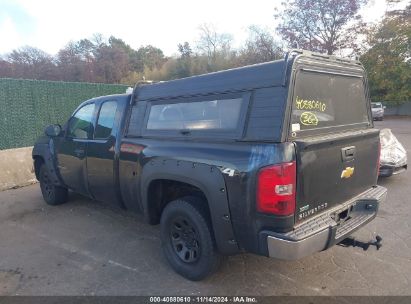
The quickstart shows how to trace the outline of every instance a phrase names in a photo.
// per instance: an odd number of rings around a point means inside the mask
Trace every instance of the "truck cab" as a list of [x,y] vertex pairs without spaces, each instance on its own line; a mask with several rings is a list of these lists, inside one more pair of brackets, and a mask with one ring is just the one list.
[[142,214],[148,223],[161,225],[162,250],[173,269],[188,279],[199,280],[214,272],[225,256],[248,252],[280,259],[295,260],[328,248],[340,242],[373,219],[386,196],[386,189],[377,185],[379,162],[379,132],[373,125],[365,70],[359,62],[303,51],[294,51],[281,60],[171,81],[136,86],[131,94],[105,96],[86,101],[79,106],[63,127],[56,125],[47,128],[45,136],[39,139],[33,150],[35,169],[46,202],[55,205],[66,202],[68,190]]

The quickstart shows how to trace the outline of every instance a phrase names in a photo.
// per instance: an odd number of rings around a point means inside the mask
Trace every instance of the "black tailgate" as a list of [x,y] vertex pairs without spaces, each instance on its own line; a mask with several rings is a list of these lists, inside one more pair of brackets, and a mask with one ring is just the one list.
[[365,74],[364,69],[358,64],[343,64],[330,61],[324,62],[303,59],[298,61],[295,67],[294,82],[291,101],[291,116],[289,138],[295,144],[297,164],[296,222],[300,222],[329,208],[346,201],[376,184],[377,178],[379,151],[379,131],[373,128]]
[[331,136],[315,137],[308,139],[296,140],[295,143],[297,158],[297,190],[296,221],[298,222],[345,201],[366,190],[375,185],[377,180],[378,160],[379,138],[379,130],[373,129],[362,131],[346,132],[337,136]]

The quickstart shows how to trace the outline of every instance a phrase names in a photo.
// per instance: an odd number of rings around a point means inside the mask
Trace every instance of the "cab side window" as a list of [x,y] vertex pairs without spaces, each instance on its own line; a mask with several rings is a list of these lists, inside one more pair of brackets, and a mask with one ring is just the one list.
[[117,102],[115,101],[107,101],[102,104],[99,115],[95,132],[94,138],[97,139],[104,139],[108,138],[111,134],[113,127],[115,119],[117,107]]
[[92,122],[95,106],[94,104],[87,104],[78,110],[72,117],[69,122],[67,133],[68,138],[69,137],[81,139],[87,139],[91,137],[93,126]]

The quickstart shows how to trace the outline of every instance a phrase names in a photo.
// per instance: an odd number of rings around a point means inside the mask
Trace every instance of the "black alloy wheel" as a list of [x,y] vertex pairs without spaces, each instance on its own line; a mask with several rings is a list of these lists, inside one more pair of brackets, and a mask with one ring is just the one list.
[[175,271],[187,279],[195,281],[201,280],[210,275],[218,269],[224,258],[217,250],[207,204],[205,201],[195,197],[183,197],[167,204],[164,209],[161,216],[161,239],[163,252],[167,260]]
[[183,262],[190,263],[197,262],[201,254],[201,249],[199,245],[199,237],[194,226],[190,222],[187,218],[181,217],[177,217],[172,221],[170,229],[170,237],[173,248],[175,252]]

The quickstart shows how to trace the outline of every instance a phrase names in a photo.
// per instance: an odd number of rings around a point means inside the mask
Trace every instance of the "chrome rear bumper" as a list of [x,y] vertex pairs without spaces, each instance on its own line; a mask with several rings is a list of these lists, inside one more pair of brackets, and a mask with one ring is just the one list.
[[[385,200],[387,192],[386,188],[379,186],[375,186],[350,200],[331,209],[325,211],[321,214],[304,222],[300,225],[296,226],[294,230],[283,234],[264,231],[260,232],[266,236],[269,257],[287,260],[296,260],[316,252],[324,250],[338,243],[363,226],[375,218],[378,211],[379,204]],[[341,214],[346,215],[344,219],[340,219]]]

